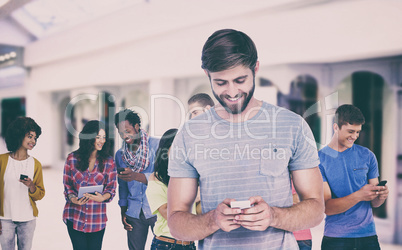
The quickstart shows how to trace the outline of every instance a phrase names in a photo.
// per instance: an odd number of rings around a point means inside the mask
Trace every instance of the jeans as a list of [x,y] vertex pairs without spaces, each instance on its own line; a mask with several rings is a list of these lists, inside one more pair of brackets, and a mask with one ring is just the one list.
[[18,250],[30,250],[32,247],[32,243],[35,229],[36,225],[36,219],[24,222],[19,222],[8,220],[1,219],[2,230],[2,234],[0,236],[0,240],[1,246],[3,250],[15,250],[15,235],[17,235],[17,240]]
[[145,217],[142,210],[141,210],[140,214],[140,218],[138,219],[127,216],[126,215],[126,220],[128,224],[132,225],[133,228],[132,231],[127,231],[127,236],[129,249],[132,250],[142,250],[145,248],[148,232],[150,226],[153,233],[153,228],[155,223],[157,219],[157,217],[155,216],[151,218],[147,219]]
[[154,238],[152,242],[151,249],[152,250],[169,250],[173,249],[178,250],[195,250],[196,248],[194,243],[190,245],[181,245],[158,240],[159,239]]
[[338,238],[328,237],[324,236],[322,242],[321,249],[324,250],[359,250],[379,250],[380,248],[377,235],[372,236],[357,238]]
[[297,241],[298,245],[300,250],[311,250],[312,248],[312,240],[299,240],[301,241]]
[[73,229],[73,223],[69,220],[67,220],[67,225],[68,233],[70,237],[73,247],[74,250],[101,250],[105,229],[103,229],[97,232],[87,233],[86,233]]

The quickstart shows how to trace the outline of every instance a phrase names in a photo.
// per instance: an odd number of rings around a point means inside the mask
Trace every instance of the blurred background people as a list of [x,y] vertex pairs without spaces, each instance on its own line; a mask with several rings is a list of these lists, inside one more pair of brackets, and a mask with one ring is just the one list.
[[154,171],[154,157],[160,140],[149,136],[145,130],[141,129],[141,120],[138,114],[129,109],[125,109],[116,114],[114,120],[120,136],[123,141],[123,146],[115,153],[115,160],[118,172],[119,194],[119,204],[121,208],[121,217],[124,228],[127,232],[128,245],[130,250],[140,250],[144,249],[146,243],[149,226],[152,231],[157,217],[151,212],[146,195],[146,191],[149,177]]
[[[66,223],[68,231],[74,250],[101,250],[107,220],[106,207],[106,203],[110,202],[115,195],[116,185],[116,171],[114,162],[109,147],[109,140],[103,123],[95,120],[86,123],[79,135],[80,140],[79,149],[69,154],[65,162],[63,178],[64,192],[66,202],[63,213],[63,221]],[[103,185],[103,193],[96,192],[93,194],[86,193],[83,197],[77,197],[80,187],[90,186]]]
[[188,101],[188,107],[190,115],[189,119],[191,119],[203,113],[207,110],[208,110],[215,105],[212,99],[208,94],[204,93],[200,93],[193,95]]
[[35,202],[43,198],[45,194],[45,190],[43,182],[42,167],[41,163],[36,159],[28,154],[28,150],[32,150],[36,145],[38,137],[41,135],[41,127],[32,119],[28,117],[20,117],[10,124],[7,130],[5,140],[9,153],[0,155],[0,239],[1,246],[3,250],[11,250],[15,249],[15,236],[17,236],[17,244],[19,250],[27,250],[31,249],[36,223],[36,218],[38,215],[38,209]]
[[[178,130],[176,129],[170,129],[164,133],[160,141],[155,160],[155,171],[149,178],[148,187],[146,192],[152,213],[157,215],[157,220],[155,224],[154,231],[155,236],[152,242],[151,250],[164,249],[195,249],[195,245],[193,241],[183,241],[175,239],[173,237],[170,233],[167,222],[167,189],[170,177],[168,175],[169,151],[175,136]],[[195,206],[193,206],[193,213],[195,213]]]

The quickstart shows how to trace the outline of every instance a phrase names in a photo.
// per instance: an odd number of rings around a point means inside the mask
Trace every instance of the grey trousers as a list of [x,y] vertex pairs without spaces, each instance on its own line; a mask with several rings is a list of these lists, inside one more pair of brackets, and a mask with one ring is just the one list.
[[132,250],[144,250],[147,238],[148,232],[150,226],[153,233],[153,228],[157,218],[156,216],[152,217],[153,218],[146,219],[142,211],[142,209],[140,213],[140,218],[138,219],[127,216],[126,220],[131,226],[132,224],[133,230],[131,231],[127,231],[127,236],[129,249]]

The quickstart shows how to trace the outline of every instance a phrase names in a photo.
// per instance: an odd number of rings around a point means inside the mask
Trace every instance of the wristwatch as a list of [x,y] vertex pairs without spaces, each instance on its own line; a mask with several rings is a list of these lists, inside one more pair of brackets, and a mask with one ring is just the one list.
[[77,197],[75,194],[70,194],[69,193],[68,198],[71,202],[71,199]]

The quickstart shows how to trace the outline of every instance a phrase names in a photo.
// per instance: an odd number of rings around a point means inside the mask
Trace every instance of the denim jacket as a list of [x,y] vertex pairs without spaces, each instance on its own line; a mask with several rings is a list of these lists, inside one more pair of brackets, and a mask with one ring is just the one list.
[[[139,219],[140,213],[142,208],[144,214],[147,219],[156,216],[152,214],[146,195],[147,185],[140,182],[134,180],[129,182],[124,181],[118,178],[119,190],[119,200],[118,202],[119,206],[127,206],[126,215],[130,217]],[[154,159],[157,149],[159,145],[159,139],[151,137],[149,137],[149,150],[150,164],[146,169],[141,172],[145,175],[148,181],[149,176],[154,172]],[[119,149],[115,155],[115,162],[117,167],[121,167],[126,168],[126,164],[122,161],[122,149]]]

